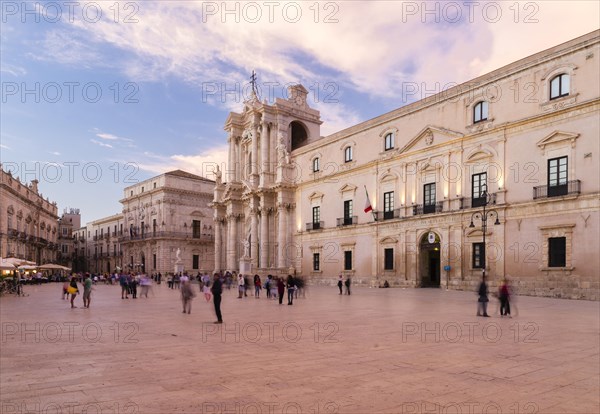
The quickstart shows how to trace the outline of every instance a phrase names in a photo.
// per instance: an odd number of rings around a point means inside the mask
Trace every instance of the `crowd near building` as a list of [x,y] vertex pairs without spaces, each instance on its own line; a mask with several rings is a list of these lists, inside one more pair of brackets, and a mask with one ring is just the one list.
[[39,195],[36,180],[26,185],[2,170],[0,209],[0,256],[24,258],[41,264],[58,260],[75,270],[95,273],[138,272],[152,274],[173,272],[177,265],[190,273],[237,271],[246,274],[299,275],[312,284],[334,285],[340,276],[363,286],[426,287],[473,290],[484,273],[493,287],[507,276],[521,294],[599,300],[600,168],[600,31],[596,31],[518,61],[437,94],[327,136],[320,136],[320,112],[308,106],[306,89],[301,85],[290,86],[287,97],[261,101],[255,93],[243,105],[241,113],[231,113],[225,123],[229,148],[227,165],[215,170],[215,181],[179,170],[165,173],[123,189],[122,212],[81,225],[78,210],[72,209],[58,217],[56,205]]
[[300,274],[313,283],[333,284],[340,273],[359,284],[378,287],[387,281],[391,286],[412,287],[438,286],[453,289],[473,289],[485,272],[493,285],[508,275],[520,293],[560,297],[598,299],[600,181],[599,74],[599,32],[597,31],[512,63],[492,72],[331,135],[320,137],[320,113],[308,106],[306,89],[300,85],[289,87],[288,98],[261,102],[255,95],[245,102],[241,113],[231,113],[225,123],[229,146],[228,166],[222,181],[218,176],[213,204],[215,220],[215,269],[264,274]]

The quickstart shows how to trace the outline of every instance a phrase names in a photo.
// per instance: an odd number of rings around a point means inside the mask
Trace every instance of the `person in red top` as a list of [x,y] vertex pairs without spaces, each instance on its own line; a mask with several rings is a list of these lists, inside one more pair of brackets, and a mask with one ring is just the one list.
[[257,274],[255,274],[254,278],[255,294],[255,298],[259,298],[260,292],[260,291],[262,288],[261,279],[259,275]]
[[503,279],[500,286],[499,290],[500,310],[501,317],[506,316],[510,317],[510,291],[507,280]]

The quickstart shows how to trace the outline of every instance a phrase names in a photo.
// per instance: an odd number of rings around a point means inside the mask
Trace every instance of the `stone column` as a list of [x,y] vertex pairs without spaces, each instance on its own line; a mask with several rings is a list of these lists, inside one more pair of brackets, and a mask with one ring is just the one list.
[[215,257],[214,264],[214,271],[216,272],[221,270],[222,268],[221,258],[222,254],[222,237],[221,233],[222,229],[222,222],[220,218],[215,219],[215,240],[214,253]]
[[[285,237],[286,235],[287,256],[291,257],[294,253],[295,249],[293,245],[293,234],[295,230],[294,213],[294,209],[295,205],[291,202],[287,207],[287,219],[286,230]],[[295,263],[290,260],[286,260],[286,265],[295,267]]]
[[268,172],[269,154],[269,130],[267,122],[265,121],[263,117],[260,141],[260,179],[259,183],[261,187],[267,185],[267,178],[266,173]]
[[235,181],[235,171],[234,142],[234,138],[231,132],[228,139],[228,162],[225,181],[230,182]]
[[287,219],[286,208],[284,202],[280,202],[277,207],[278,207],[278,257],[278,268],[286,268],[286,261],[285,257],[286,247],[286,238],[287,228],[286,230]]
[[227,270],[234,270],[237,268],[236,261],[236,225],[234,216],[235,215],[231,214],[227,216],[227,233],[228,231],[227,240]]
[[252,145],[251,149],[252,157],[251,156],[252,163],[250,167],[251,174],[251,178],[250,180],[255,187],[258,183],[258,167],[259,163],[258,144],[258,125],[255,121],[252,126]]
[[253,268],[258,267],[258,212],[256,206],[252,205],[250,209],[251,229],[251,261]]
[[260,268],[269,268],[269,263],[268,261],[269,257],[268,226],[268,210],[265,206],[264,195],[263,197],[261,209],[260,226]]

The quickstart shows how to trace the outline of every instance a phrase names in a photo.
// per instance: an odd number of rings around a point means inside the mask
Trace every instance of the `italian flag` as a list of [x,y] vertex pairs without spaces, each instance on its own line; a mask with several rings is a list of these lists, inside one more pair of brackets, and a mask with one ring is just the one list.
[[365,205],[364,212],[367,213],[371,211],[372,211],[372,207],[370,202],[368,192],[365,185],[366,198],[366,202]]

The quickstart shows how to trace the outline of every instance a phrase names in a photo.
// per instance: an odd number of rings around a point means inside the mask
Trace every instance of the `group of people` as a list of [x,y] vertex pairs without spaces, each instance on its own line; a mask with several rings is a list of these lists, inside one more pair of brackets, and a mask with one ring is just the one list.
[[[511,317],[510,300],[511,293],[507,278],[503,278],[499,287],[497,296],[500,303],[500,313],[501,317],[506,316],[510,318]],[[487,305],[489,301],[488,292],[488,287],[486,282],[485,275],[483,275],[482,280],[479,285],[478,292],[478,305],[477,316],[488,317],[487,309]]]
[[[79,288],[77,284],[78,276],[72,276],[69,281],[65,281],[63,285],[63,289],[62,300],[69,300],[69,295],[71,296],[70,301],[71,308],[77,308],[74,303],[75,299],[79,292]],[[91,301],[91,292],[93,288],[93,281],[91,276],[88,272],[83,275],[83,281],[82,281],[84,290],[83,293],[83,300],[84,308],[89,308]]]
[[339,289],[339,295],[343,295],[343,286],[345,286],[346,290],[346,294],[349,295],[351,294],[351,280],[349,276],[347,277],[345,281],[343,281],[343,277],[340,273],[338,280],[337,285]]

